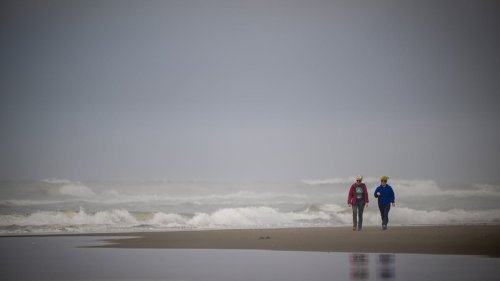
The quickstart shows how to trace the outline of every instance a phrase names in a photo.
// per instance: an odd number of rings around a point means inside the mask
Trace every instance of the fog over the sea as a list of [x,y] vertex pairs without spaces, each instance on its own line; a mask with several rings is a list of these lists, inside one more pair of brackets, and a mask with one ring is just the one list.
[[153,179],[227,181],[272,181],[317,180],[350,176],[360,173],[374,178],[386,174],[394,178],[460,182],[498,183],[500,179],[500,1],[316,1],[254,0],[216,1],[0,1],[0,180],[40,179],[103,180],[132,180]]

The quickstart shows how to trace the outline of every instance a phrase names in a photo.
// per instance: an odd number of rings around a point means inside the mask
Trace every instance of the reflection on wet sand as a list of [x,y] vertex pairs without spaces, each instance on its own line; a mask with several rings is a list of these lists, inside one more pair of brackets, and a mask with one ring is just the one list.
[[[369,267],[369,255],[361,253],[353,253],[349,256],[351,268],[350,273],[351,280],[370,280]],[[377,257],[377,279],[390,280],[395,279],[395,254],[379,254]]]
[[378,255],[378,263],[377,267],[378,277],[381,279],[394,279],[395,277],[395,255],[393,254],[382,254]]
[[351,273],[350,271],[351,280],[367,280],[369,277],[369,269],[368,265],[369,261],[368,256],[367,254],[358,253],[354,253],[350,255]]

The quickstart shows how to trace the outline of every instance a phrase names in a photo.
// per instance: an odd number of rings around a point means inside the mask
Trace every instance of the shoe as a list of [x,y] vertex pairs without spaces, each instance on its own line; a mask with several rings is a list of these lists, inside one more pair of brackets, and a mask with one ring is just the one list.
[[360,227],[358,227],[357,231],[361,231],[363,229]]
[[387,225],[382,225],[382,229],[385,230],[387,229]]
[[355,227],[353,227],[353,231],[356,231],[358,229]]

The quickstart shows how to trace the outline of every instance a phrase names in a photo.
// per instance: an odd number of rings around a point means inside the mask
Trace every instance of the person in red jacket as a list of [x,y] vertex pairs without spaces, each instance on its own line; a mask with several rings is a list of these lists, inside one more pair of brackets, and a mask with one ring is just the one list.
[[368,198],[368,194],[366,186],[362,181],[363,177],[361,175],[357,175],[355,183],[351,185],[348,196],[348,206],[352,207],[353,215],[353,231],[361,231],[362,227],[363,217],[363,212],[365,207],[368,207],[369,200]]

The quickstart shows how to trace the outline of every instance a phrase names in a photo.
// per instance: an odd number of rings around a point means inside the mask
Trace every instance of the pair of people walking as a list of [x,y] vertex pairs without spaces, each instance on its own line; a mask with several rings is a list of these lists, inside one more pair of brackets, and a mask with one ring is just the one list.
[[[355,183],[351,185],[348,196],[348,206],[352,207],[353,217],[353,231],[362,230],[363,216],[364,208],[368,207],[369,199],[366,185],[362,182],[363,178],[361,175],[357,175]],[[389,220],[388,216],[391,205],[395,207],[395,197],[394,192],[391,186],[387,184],[389,178],[386,176],[382,176],[380,180],[381,184],[376,188],[374,194],[375,198],[378,198],[378,205],[382,221],[382,229],[386,231]]]

